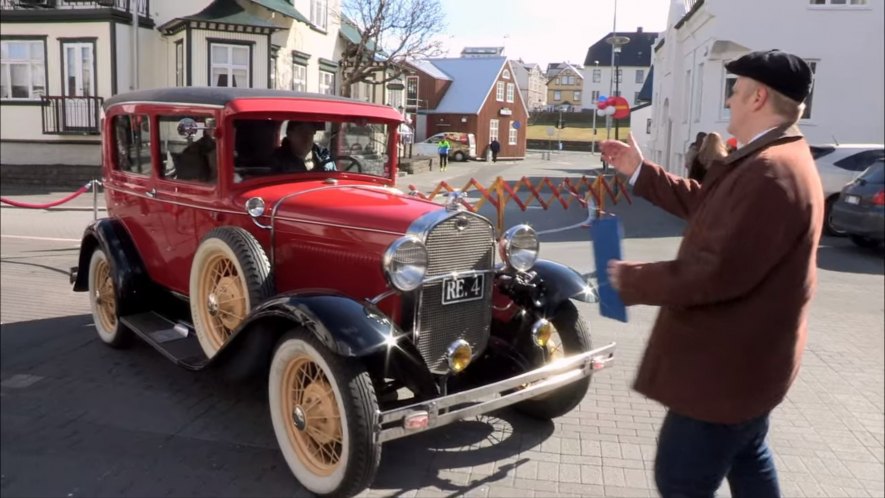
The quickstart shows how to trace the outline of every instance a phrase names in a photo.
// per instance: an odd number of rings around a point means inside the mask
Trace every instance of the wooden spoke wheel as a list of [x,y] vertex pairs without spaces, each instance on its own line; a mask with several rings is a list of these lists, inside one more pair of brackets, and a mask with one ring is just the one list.
[[254,307],[272,295],[269,263],[265,253],[253,236],[241,228],[223,227],[212,231],[204,238],[195,254],[190,274],[190,300],[192,317],[199,342],[205,354],[211,358],[228,340]]
[[131,332],[120,323],[118,312],[118,299],[113,279],[113,270],[103,250],[97,248],[91,257],[88,278],[88,288],[92,313],[95,327],[101,340],[112,347],[122,347],[128,344]]
[[271,418],[280,448],[292,472],[302,485],[314,494],[325,496],[351,496],[365,489],[373,480],[380,460],[381,447],[374,439],[374,415],[378,405],[375,391],[364,365],[358,359],[344,358],[329,350],[306,329],[297,329],[280,339],[272,359],[268,383]]

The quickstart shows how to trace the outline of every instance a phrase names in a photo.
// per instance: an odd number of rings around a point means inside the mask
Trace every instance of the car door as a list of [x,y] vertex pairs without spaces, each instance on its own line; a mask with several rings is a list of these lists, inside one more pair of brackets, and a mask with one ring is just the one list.
[[[199,225],[217,220],[217,213],[212,209],[217,195],[217,175],[218,153],[214,136],[209,128],[216,115],[210,110],[183,114],[179,112],[165,112],[159,109],[156,116],[160,167],[156,185],[155,200],[162,209],[158,216],[162,223],[160,248],[166,262],[166,270],[159,278],[163,285],[170,289],[185,295],[189,294],[190,269],[199,240],[199,235],[214,227],[205,228]],[[196,125],[192,132],[187,131],[189,124]]]
[[115,213],[115,217],[122,222],[137,248],[148,273],[153,277],[164,264],[157,234],[160,229],[160,222],[156,216],[157,208],[152,199],[155,181],[151,135],[152,129],[149,115],[137,109],[129,108],[127,112],[115,111],[108,115],[110,133],[105,138],[105,160],[110,162],[104,184],[109,211]]
[[424,141],[416,143],[414,153],[420,155],[430,155],[430,156],[438,154],[437,149],[439,141],[443,138],[443,134],[437,134],[430,137]]

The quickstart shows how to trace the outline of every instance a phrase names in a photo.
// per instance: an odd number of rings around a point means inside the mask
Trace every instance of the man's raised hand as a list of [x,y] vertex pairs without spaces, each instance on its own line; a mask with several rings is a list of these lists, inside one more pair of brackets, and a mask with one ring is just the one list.
[[618,172],[629,177],[632,175],[642,162],[643,158],[642,154],[631,132],[626,143],[616,140],[606,140],[602,142],[600,146],[603,160],[613,165]]

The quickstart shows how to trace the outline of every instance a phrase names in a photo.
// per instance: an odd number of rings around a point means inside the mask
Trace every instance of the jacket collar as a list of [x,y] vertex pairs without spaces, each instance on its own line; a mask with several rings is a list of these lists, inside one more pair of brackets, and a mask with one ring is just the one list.
[[722,161],[727,165],[732,164],[767,147],[784,138],[796,138],[804,136],[795,124],[784,124],[772,129],[755,140],[733,152]]
[[791,138],[800,138],[803,136],[798,127],[794,124],[783,124],[769,131],[750,143],[738,149],[722,160],[714,163],[709,169],[703,183],[704,189],[709,191],[710,186],[723,177],[725,173],[740,164],[743,159],[768,147],[784,139]]

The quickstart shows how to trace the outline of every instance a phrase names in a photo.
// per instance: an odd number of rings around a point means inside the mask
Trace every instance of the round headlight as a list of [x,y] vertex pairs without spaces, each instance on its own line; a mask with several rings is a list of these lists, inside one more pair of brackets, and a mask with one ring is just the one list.
[[405,236],[392,243],[385,252],[383,259],[383,268],[386,276],[391,285],[400,291],[410,291],[419,287],[424,279],[428,263],[428,256],[424,244],[416,238],[411,236]]
[[499,248],[501,257],[506,264],[519,271],[527,271],[532,268],[538,258],[539,248],[539,242],[535,230],[529,226],[522,224],[513,227],[507,230],[501,238],[499,244]]
[[249,215],[253,217],[258,217],[265,213],[265,201],[260,197],[253,197],[248,199],[245,203],[245,208]]

